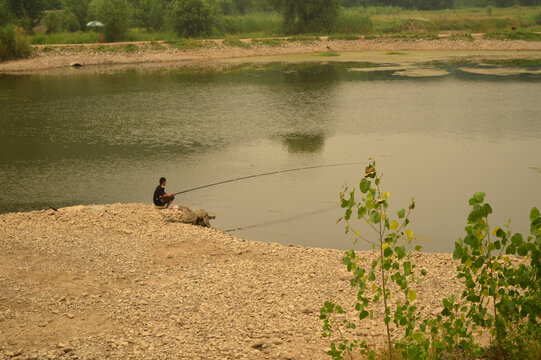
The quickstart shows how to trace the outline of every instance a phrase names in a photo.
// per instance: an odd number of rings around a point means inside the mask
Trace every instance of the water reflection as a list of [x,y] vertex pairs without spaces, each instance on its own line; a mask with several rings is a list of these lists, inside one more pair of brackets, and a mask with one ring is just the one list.
[[315,153],[322,152],[324,148],[325,140],[325,136],[318,134],[300,134],[294,133],[283,136],[283,141],[287,148],[289,152],[294,153]]

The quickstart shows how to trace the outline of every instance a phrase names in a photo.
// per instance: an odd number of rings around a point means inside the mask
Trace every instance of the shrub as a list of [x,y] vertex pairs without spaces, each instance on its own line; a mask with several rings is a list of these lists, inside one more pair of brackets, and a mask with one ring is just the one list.
[[284,0],[284,23],[286,32],[291,33],[308,33],[329,32],[333,30],[340,10],[340,0]]
[[79,24],[79,30],[84,30],[86,27],[88,12],[89,5],[91,0],[64,0],[64,8],[75,15]]
[[214,28],[217,20],[217,10],[215,4],[207,0],[177,0],[171,4],[170,21],[172,27],[177,34],[182,37],[201,37],[212,34]]
[[109,42],[124,40],[125,39],[130,21],[130,8],[128,2],[125,0],[92,0],[89,6],[89,12],[93,19],[103,22],[105,26],[104,28],[105,40]]
[[19,27],[14,27],[13,25],[9,25],[4,27],[0,27],[0,60],[5,60],[15,58],[27,57],[30,53],[30,41],[28,37],[23,29]]
[[[452,295],[442,300],[443,310],[436,316],[422,319],[415,303],[417,293],[410,286],[418,277],[427,274],[425,270],[417,271],[409,250],[398,242],[399,238],[411,239],[414,235],[408,228],[410,211],[416,207],[413,198],[408,209],[400,209],[392,220],[388,210],[390,194],[381,190],[381,176],[376,172],[375,163],[371,160],[359,185],[360,197],[355,190],[346,188],[340,193],[341,205],[345,210],[346,232],[355,232],[355,242],[362,240],[372,244],[376,251],[371,266],[366,268],[355,250],[347,250],[342,262],[353,276],[349,283],[357,289],[355,309],[359,320],[374,316],[371,305],[383,306],[383,321],[387,330],[387,350],[385,356],[389,359],[411,359],[428,360],[485,358],[486,354],[496,359],[538,359],[541,340],[541,214],[535,206],[530,212],[530,234],[526,237],[510,231],[509,221],[504,227],[490,228],[488,218],[493,209],[485,200],[485,193],[477,192],[469,201],[471,210],[467,218],[466,236],[455,242],[454,259],[461,261],[457,268],[457,278],[464,281],[464,289],[459,299]],[[347,339],[357,324],[346,317],[343,307],[327,300],[320,311],[320,318],[323,322],[323,336],[331,338],[330,350],[326,353],[335,360],[361,358],[376,359],[376,353],[365,340]],[[375,239],[367,238],[356,229],[354,219],[368,225],[376,235]],[[485,350],[474,336],[478,333],[490,334],[493,345]],[[391,334],[389,326],[391,321],[399,331]]]
[[539,12],[534,18],[534,20],[537,25],[541,25],[541,12]]
[[66,32],[73,32],[79,30],[79,23],[76,15],[71,12],[67,11],[49,11],[45,16],[43,21],[47,29],[47,34],[53,33]]

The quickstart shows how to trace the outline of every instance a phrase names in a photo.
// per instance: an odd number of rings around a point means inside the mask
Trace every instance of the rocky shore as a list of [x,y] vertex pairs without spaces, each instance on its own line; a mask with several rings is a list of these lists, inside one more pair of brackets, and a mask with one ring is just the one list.
[[[492,40],[476,36],[472,40],[443,38],[435,40],[427,40],[423,39],[407,40],[384,38],[352,40],[330,40],[326,37],[322,37],[318,40],[291,41],[281,40],[278,46],[255,40],[245,39],[234,45],[224,44],[223,40],[207,40],[192,48],[179,48],[174,45],[163,42],[120,43],[73,45],[46,45],[34,46],[34,54],[31,58],[4,62],[0,62],[0,74],[24,74],[43,73],[66,74],[74,64],[79,65],[74,73],[115,71],[131,69],[143,70],[148,69],[167,69],[185,66],[199,66],[210,62],[213,65],[227,60],[236,59],[321,53],[326,52],[358,52],[371,53],[405,51],[428,52],[449,52],[444,58],[453,58],[453,52],[470,52],[472,57],[477,52],[490,52],[498,58],[498,52],[531,52],[531,54],[521,54],[516,57],[540,57],[541,41],[505,40]],[[377,62],[394,62],[399,60],[396,56],[392,59],[383,57],[376,59]],[[373,54],[366,57],[360,56],[354,61],[374,61]],[[330,59],[323,57],[310,59],[314,61],[324,61]],[[333,57],[332,61],[340,61],[339,57]],[[125,49],[128,45],[132,47],[129,51]],[[428,58],[423,61],[429,61],[434,59]]]
[[[356,292],[349,284],[349,275],[341,263],[342,251],[247,241],[227,234],[217,229],[197,227],[174,221],[174,210],[159,210],[150,205],[134,204],[114,204],[101,206],[78,206],[59,209],[0,215],[0,358],[39,359],[326,359],[329,340],[322,337],[319,310],[325,300],[332,298],[347,311],[352,311]],[[426,280],[419,285],[417,303],[425,314],[438,313],[442,297],[460,293],[460,284],[455,278],[455,264],[450,254],[415,254],[415,262],[428,270]],[[368,320],[355,329],[354,336],[379,345],[384,341],[382,323]],[[373,252],[359,252],[359,257],[368,265],[374,257]]]

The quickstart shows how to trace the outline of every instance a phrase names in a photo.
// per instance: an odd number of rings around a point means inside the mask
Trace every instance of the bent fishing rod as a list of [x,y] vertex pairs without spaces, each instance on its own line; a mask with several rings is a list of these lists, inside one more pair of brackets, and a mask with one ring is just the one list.
[[171,195],[177,195],[197,190],[214,186],[232,182],[258,177],[265,176],[282,173],[313,169],[322,168],[344,166],[364,164],[367,162],[350,162],[348,163],[342,163],[325,165],[321,165],[311,166],[289,169],[275,171],[257,174],[245,176],[233,179],[226,180],[193,188],[175,193]]

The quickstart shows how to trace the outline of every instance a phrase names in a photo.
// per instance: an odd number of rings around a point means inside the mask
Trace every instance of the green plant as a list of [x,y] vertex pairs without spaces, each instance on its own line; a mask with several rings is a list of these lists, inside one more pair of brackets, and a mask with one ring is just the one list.
[[283,11],[285,30],[289,33],[307,33],[328,32],[333,29],[340,10],[340,0],[283,0]]
[[14,25],[9,25],[4,27],[0,27],[0,60],[5,60],[15,58],[20,58],[29,56],[31,52],[30,47],[30,41],[24,30],[22,28],[13,26]]
[[133,44],[126,44],[124,47],[124,51],[129,52],[134,52],[139,50],[139,47],[137,45]]
[[63,0],[64,9],[74,14],[76,17],[79,24],[79,30],[84,30],[86,27],[88,13],[89,5],[91,0]]
[[171,4],[169,19],[172,27],[179,36],[184,37],[201,37],[209,35],[212,33],[217,21],[217,10],[215,4],[207,0],[177,0]]
[[283,41],[280,39],[266,38],[264,39],[252,39],[252,44],[256,45],[271,46],[279,46],[283,45]]
[[366,14],[359,10],[348,9],[341,12],[338,16],[333,30],[340,33],[346,33],[361,34],[371,32],[373,29],[373,24],[370,16]]
[[250,48],[251,46],[250,44],[245,42],[241,41],[241,39],[235,36],[229,34],[225,36],[223,43],[225,45],[233,47]]
[[[484,201],[486,194],[478,192],[468,201],[473,208],[468,216],[468,224],[466,228],[466,236],[455,243],[454,257],[461,260],[461,264],[458,268],[458,277],[464,279],[466,288],[462,294],[462,299],[465,300],[464,312],[474,325],[488,330],[496,343],[498,359],[510,359],[509,349],[514,349],[513,359],[521,359],[526,350],[525,345],[530,341],[541,342],[541,328],[538,323],[541,316],[541,243],[541,216],[537,208],[532,208],[530,215],[530,235],[525,240],[520,233],[512,234],[509,228],[509,222],[503,229],[499,227],[491,229],[488,218],[492,211],[491,206]],[[517,255],[523,259],[529,260],[529,264],[519,263],[514,265],[508,255]]]
[[505,30],[502,31],[486,33],[484,37],[491,39],[505,39],[524,40],[537,41],[541,40],[541,33],[531,31],[519,30]]
[[340,53],[336,52],[328,51],[326,52],[314,54],[316,56],[329,57],[333,57],[340,56]]
[[60,32],[67,31],[71,32],[79,30],[79,23],[76,16],[72,12],[60,11],[49,11],[44,17],[43,21],[47,28],[47,34]]
[[362,37],[360,35],[348,34],[333,34],[335,35],[330,35],[328,38],[329,41],[340,40],[358,40]]
[[92,0],[89,6],[88,12],[93,18],[93,20],[97,20],[103,22],[105,26],[104,29],[105,40],[109,42],[124,40],[126,36],[131,19],[130,18],[131,13],[129,3],[125,0]]
[[[357,302],[355,306],[359,321],[375,315],[369,304],[383,305],[383,319],[386,329],[387,357],[392,360],[393,356],[393,348],[405,358],[427,358],[427,348],[422,331],[418,327],[420,316],[416,308],[415,302],[417,295],[411,284],[418,280],[416,266],[411,260],[412,251],[407,250],[405,245],[400,245],[400,241],[405,240],[409,242],[413,239],[413,232],[408,228],[410,212],[416,207],[413,197],[407,210],[403,208],[398,210],[396,218],[392,219],[388,210],[390,193],[382,191],[380,186],[382,176],[376,172],[375,162],[371,160],[359,185],[361,199],[357,202],[354,189],[344,188],[340,194],[341,206],[346,210],[343,219],[346,223],[346,232],[353,231],[355,235],[354,245],[360,240],[371,243],[377,254],[368,268],[364,268],[355,250],[347,250],[342,262],[352,274],[351,285],[357,289]],[[343,330],[356,328],[356,324],[346,319],[337,322],[339,315],[344,313],[342,307],[328,300],[320,311],[320,318],[323,322],[324,336],[333,338],[338,333],[338,343],[331,341],[331,349],[327,354],[334,359],[342,359],[345,353],[350,357],[356,352],[371,359],[375,359],[375,352],[366,341],[350,340],[345,337]],[[352,222],[355,218],[369,226],[376,235],[375,241],[362,236],[359,230],[354,229]],[[404,331],[403,338],[398,339],[391,336],[391,323]],[[394,301],[395,311],[390,310]],[[425,270],[421,270],[420,275],[426,274]],[[416,246],[415,251],[420,250],[420,246]],[[396,290],[392,291],[392,285]]]

